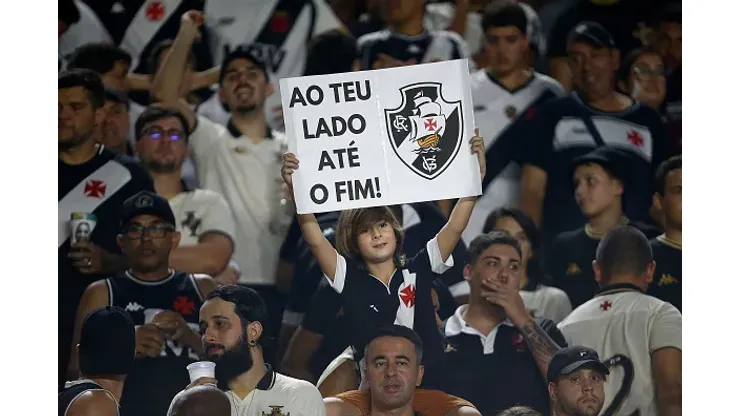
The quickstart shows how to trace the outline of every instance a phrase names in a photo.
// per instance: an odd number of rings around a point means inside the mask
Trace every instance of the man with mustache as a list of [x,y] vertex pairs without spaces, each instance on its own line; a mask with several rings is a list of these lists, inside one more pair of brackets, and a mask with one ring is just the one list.
[[143,165],[152,177],[156,192],[168,200],[176,219],[176,228],[181,234],[181,243],[170,253],[170,267],[190,273],[201,273],[213,276],[222,284],[235,283],[239,275],[229,263],[234,247],[233,239],[234,229],[233,217],[229,206],[221,195],[213,191],[205,189],[191,189],[181,178],[182,168],[188,154],[188,133],[187,120],[177,111],[152,105],[144,111],[135,123],[136,149]]
[[355,390],[339,394],[335,397],[330,397],[324,400],[328,416],[358,416],[381,415],[408,416],[481,416],[480,412],[468,401],[436,390],[418,389],[424,375],[424,366],[422,365],[423,345],[420,337],[410,328],[399,325],[377,328],[365,348],[365,369],[369,390]]
[[[204,298],[216,285],[210,277],[202,275],[195,276],[169,267],[171,252],[180,242],[180,233],[176,231],[174,215],[166,199],[151,192],[143,191],[124,201],[121,211],[120,233],[117,237],[117,241],[131,267],[123,274],[93,283],[86,290],[80,303],[74,339],[79,340],[82,320],[90,310],[106,306],[117,306],[129,312],[136,329],[136,360],[126,379],[121,404],[121,416],[160,416],[166,413],[172,399],[189,379],[186,366],[198,360],[203,351],[197,331],[198,310]],[[69,371],[75,373],[78,366],[73,355]]]
[[553,416],[597,416],[603,407],[605,398],[604,384],[606,376],[610,373],[608,368],[600,361],[597,352],[590,348],[581,346],[573,346],[562,349],[553,355],[548,367],[549,395],[553,404]]
[[216,379],[202,378],[191,383],[189,387],[202,384],[217,383],[224,389],[231,403],[231,414],[249,416],[269,415],[322,416],[326,414],[319,390],[309,382],[292,378],[275,372],[269,364],[265,363],[263,356],[263,350],[269,341],[265,331],[268,320],[267,308],[261,297],[252,289],[237,285],[226,285],[211,291],[200,310],[200,330],[204,352],[207,359],[216,363],[215,374]]

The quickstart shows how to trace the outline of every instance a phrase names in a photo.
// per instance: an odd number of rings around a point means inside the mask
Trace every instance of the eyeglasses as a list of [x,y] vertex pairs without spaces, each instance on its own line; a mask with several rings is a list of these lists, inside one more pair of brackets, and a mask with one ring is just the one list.
[[170,129],[166,131],[158,127],[151,127],[143,131],[143,135],[153,140],[158,140],[162,138],[167,137],[171,141],[178,141],[186,137],[181,130],[175,129]]
[[147,226],[143,226],[138,224],[132,224],[126,228],[125,235],[130,239],[138,239],[142,237],[146,234],[150,235],[154,238],[162,238],[166,236],[168,232],[173,232],[175,228],[170,225],[164,224],[156,224]]

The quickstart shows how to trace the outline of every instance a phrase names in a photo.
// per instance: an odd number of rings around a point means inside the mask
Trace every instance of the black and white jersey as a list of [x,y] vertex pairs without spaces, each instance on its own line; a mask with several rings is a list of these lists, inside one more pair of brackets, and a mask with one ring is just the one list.
[[[138,357],[127,377],[122,397],[121,412],[122,416],[160,416],[166,413],[172,399],[183,387],[189,384],[189,376],[186,366],[199,359],[195,351],[179,342],[166,340],[158,358]],[[139,280],[128,272],[106,280],[111,305],[121,307],[129,313],[136,328],[151,322],[154,316],[160,311],[169,310],[179,313],[191,329],[198,332],[199,311],[204,299],[192,274],[173,271],[167,278],[154,282]]]
[[84,2],[80,0],[75,0],[74,2],[80,13],[80,20],[76,23],[72,24],[64,34],[59,38],[58,45],[58,57],[59,63],[58,68],[60,71],[65,69],[68,59],[78,47],[90,43],[95,43],[112,42],[111,38],[103,24],[92,9]]
[[367,34],[359,38],[357,44],[359,66],[361,70],[374,69],[374,65],[380,54],[384,54],[401,61],[414,60],[418,63],[424,63],[469,58],[469,52],[464,40],[457,33],[446,31],[432,31],[424,30],[420,35],[408,36],[393,32],[387,28],[380,31]]
[[650,241],[650,245],[653,253],[653,257],[656,263],[656,267],[653,280],[648,290],[648,294],[655,297],[672,304],[680,311],[682,310],[682,247],[681,243],[669,239],[663,234]]
[[70,249],[70,234],[69,221],[73,212],[93,213],[97,218],[97,223],[91,235],[91,241],[96,245],[111,253],[121,253],[115,240],[119,232],[120,216],[120,208],[125,200],[143,190],[155,191],[150,177],[135,161],[107,150],[100,144],[97,154],[89,161],[80,165],[69,165],[59,160],[58,165],[58,263],[59,291],[58,295],[59,331],[59,375],[60,387],[64,383],[67,364],[69,359],[76,312],[79,301],[89,283],[108,277],[104,275],[84,275],[75,268],[68,256]]
[[109,395],[112,401],[118,404],[112,393],[93,381],[88,379],[82,379],[73,381],[67,382],[58,396],[59,416],[67,416],[67,413],[75,400],[88,391],[104,391]]
[[471,91],[476,124],[486,146],[487,169],[486,176],[483,180],[483,194],[478,198],[462,239],[468,243],[480,234],[488,214],[494,209],[506,205],[517,206],[519,199],[519,185],[521,177],[521,168],[515,161],[514,146],[524,139],[517,131],[516,124],[526,122],[521,118],[532,107],[541,105],[550,100],[565,94],[561,85],[550,77],[534,72],[528,82],[515,90],[508,90],[484,69],[471,74]]
[[[343,28],[342,24],[325,0],[210,0],[205,3],[206,24],[210,40],[209,45],[214,63],[220,64],[228,52],[242,45],[248,48],[264,62],[271,81],[278,90],[268,98],[265,105],[268,121],[272,122],[273,107],[281,107],[279,87],[279,80],[286,77],[295,77],[303,75],[306,58],[306,44],[315,36],[329,30]],[[220,103],[218,96],[214,95],[199,107],[200,114],[220,124],[226,124],[229,115]],[[270,124],[274,129],[282,126]]]
[[628,170],[633,179],[624,191],[623,204],[626,216],[635,221],[650,222],[649,213],[653,193],[652,180],[655,168],[668,157],[667,132],[658,114],[647,106],[636,102],[624,110],[617,112],[604,112],[588,106],[574,93],[561,98],[554,99],[529,111],[517,157],[522,164],[538,167],[547,173],[547,186],[542,215],[542,228],[547,242],[560,233],[578,228],[585,224],[586,220],[576,202],[572,178],[573,160],[601,146],[606,146],[623,151],[630,163]]

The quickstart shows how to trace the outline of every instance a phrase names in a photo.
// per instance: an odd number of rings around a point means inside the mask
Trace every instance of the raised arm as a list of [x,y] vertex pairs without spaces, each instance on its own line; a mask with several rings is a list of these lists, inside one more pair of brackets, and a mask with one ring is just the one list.
[[[314,214],[297,214],[298,221],[304,240],[310,248],[325,276],[333,282],[335,275],[337,264],[337,253],[335,249],[329,241],[324,236],[316,218]],[[289,188],[294,196],[292,176],[294,171],[299,168],[299,162],[294,153],[285,153],[283,156],[283,165],[281,171],[282,176]]]
[[[466,228],[477,197],[473,196],[459,199],[449,216],[448,221],[437,236],[437,240],[442,260],[446,259],[451,255],[458,243],[464,230]],[[475,130],[475,136],[470,139],[471,152],[477,156],[480,169],[480,174],[481,182],[485,175],[486,170],[485,147],[483,140],[479,135],[477,127]]]
[[199,29],[205,18],[204,14],[198,11],[191,10],[182,15],[181,20],[180,28],[174,42],[152,82],[151,93],[153,99],[160,102],[171,103],[177,102],[180,98],[180,93],[183,81],[187,63],[187,59],[194,41],[199,38],[200,33]]

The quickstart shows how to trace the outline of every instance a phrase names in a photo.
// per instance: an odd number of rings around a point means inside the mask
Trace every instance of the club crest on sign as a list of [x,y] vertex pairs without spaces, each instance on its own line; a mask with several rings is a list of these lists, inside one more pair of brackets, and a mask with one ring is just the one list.
[[391,146],[396,154],[406,166],[421,177],[431,180],[437,177],[447,169],[459,151],[463,140],[463,129],[462,100],[448,101],[442,96],[442,84],[437,82],[421,82],[405,86],[400,89],[401,103],[396,109],[384,109],[386,127]]

